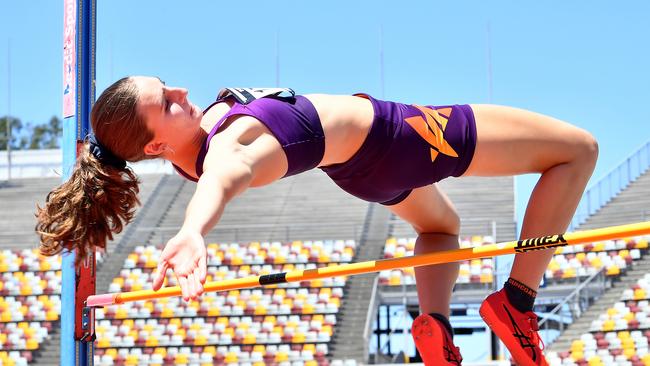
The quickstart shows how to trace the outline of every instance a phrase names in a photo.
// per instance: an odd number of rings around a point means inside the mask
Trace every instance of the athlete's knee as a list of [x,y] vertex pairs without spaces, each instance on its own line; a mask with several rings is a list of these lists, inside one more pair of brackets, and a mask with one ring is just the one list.
[[597,160],[599,151],[598,142],[592,134],[585,130],[579,128],[579,131],[576,135],[575,141],[577,149],[576,152],[576,159],[580,164],[584,164],[584,168],[585,168],[591,171],[595,165]]
[[450,211],[420,223],[416,223],[412,224],[413,228],[419,236],[435,234],[452,235],[458,235],[460,231],[460,218],[455,210],[450,210]]

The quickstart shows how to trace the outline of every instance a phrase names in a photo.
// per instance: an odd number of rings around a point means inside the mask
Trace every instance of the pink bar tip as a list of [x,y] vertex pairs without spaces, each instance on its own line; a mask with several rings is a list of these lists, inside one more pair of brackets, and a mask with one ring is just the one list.
[[92,295],[88,297],[86,302],[86,306],[91,307],[102,307],[115,304],[115,298],[117,294],[115,293],[110,294]]

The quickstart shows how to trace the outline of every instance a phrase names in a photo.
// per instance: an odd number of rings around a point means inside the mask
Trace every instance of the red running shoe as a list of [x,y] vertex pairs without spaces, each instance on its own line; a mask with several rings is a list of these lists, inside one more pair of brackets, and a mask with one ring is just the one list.
[[417,348],[426,366],[435,366],[442,365],[461,366],[462,359],[459,348],[454,345],[452,338],[444,326],[439,321],[427,314],[420,314],[414,321],[412,325],[412,334]]
[[496,334],[509,350],[516,364],[520,366],[549,366],[542,352],[543,342],[538,333],[539,328],[536,314],[531,311],[523,313],[517,310],[508,300],[504,289],[492,294],[485,299],[480,307],[479,312],[484,321]]

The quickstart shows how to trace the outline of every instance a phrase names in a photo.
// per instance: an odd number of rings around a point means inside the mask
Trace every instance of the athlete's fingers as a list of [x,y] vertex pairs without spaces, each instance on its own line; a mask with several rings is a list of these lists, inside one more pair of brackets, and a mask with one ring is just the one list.
[[166,274],[168,267],[168,263],[166,260],[162,260],[157,266],[156,275],[153,282],[153,290],[155,291],[159,290],[162,286],[163,285]]
[[193,272],[189,274],[188,274],[187,278],[188,292],[190,300],[194,300],[196,298],[195,279]]
[[207,255],[206,255],[199,257],[198,266],[198,277],[201,284],[204,284],[206,280],[207,270]]
[[188,301],[189,299],[188,285],[188,281],[187,277],[183,276],[177,276],[177,279],[181,288],[182,297],[184,301]]
[[194,271],[195,287],[196,293],[197,291],[197,296],[199,296],[203,294],[204,289],[200,279],[200,268],[196,268]]

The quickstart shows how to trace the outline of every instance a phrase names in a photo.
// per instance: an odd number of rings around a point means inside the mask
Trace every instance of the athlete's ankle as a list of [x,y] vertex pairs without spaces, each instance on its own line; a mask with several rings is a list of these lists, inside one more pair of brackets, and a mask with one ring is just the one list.
[[537,292],[519,281],[510,277],[504,285],[504,289],[509,302],[519,311],[523,313],[525,312],[532,311]]

